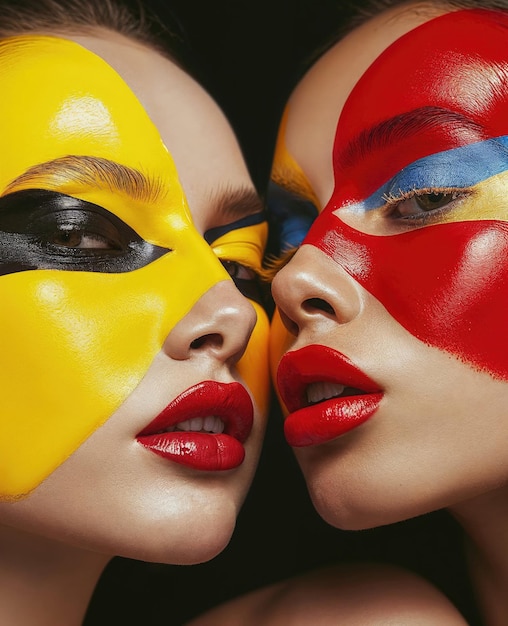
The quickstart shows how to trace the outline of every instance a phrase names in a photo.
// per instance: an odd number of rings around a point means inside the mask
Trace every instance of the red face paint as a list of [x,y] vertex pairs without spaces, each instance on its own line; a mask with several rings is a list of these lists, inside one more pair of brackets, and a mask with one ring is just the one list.
[[404,35],[382,53],[362,76],[345,103],[337,129],[333,156],[336,188],[331,203],[336,207],[366,198],[407,164],[428,155],[489,138],[508,134],[508,57],[506,46],[508,35],[508,15],[502,11],[467,10],[450,13],[432,20]]
[[415,336],[426,343],[448,351],[497,376],[508,379],[508,327],[505,320],[508,306],[508,223],[493,221],[472,221],[437,225],[398,235],[379,237],[361,233],[349,227],[331,213],[324,220],[322,215],[314,224],[307,242],[317,246],[337,262],[384,305],[392,316]]
[[[443,223],[409,230],[410,222],[404,222],[406,230],[397,235],[383,236],[361,233],[340,220],[341,208],[357,202],[361,204],[402,169],[422,158],[508,134],[508,14],[496,11],[470,10],[451,13],[430,21],[400,38],[381,55],[361,78],[345,105],[337,129],[334,152],[335,190],[329,203],[313,226],[304,243],[316,246],[332,258],[381,302],[392,316],[416,337],[498,377],[508,379],[506,312],[508,308],[508,222],[489,220]],[[415,190],[420,179],[430,178],[424,161],[415,175]],[[481,203],[481,188],[475,200]],[[457,168],[457,179],[463,174]]]

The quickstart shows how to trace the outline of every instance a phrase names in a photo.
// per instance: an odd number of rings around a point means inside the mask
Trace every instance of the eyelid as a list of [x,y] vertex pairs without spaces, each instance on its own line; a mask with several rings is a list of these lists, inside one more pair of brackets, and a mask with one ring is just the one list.
[[211,244],[212,249],[218,258],[227,260],[237,262],[250,268],[257,272],[261,270],[263,257],[268,234],[268,226],[266,222],[234,230],[229,232],[218,239]]
[[428,187],[430,188],[417,189],[413,189],[409,191],[405,191],[399,190],[399,194],[395,194],[391,191],[383,195],[384,207],[389,210],[395,209],[403,202],[414,198],[420,196],[428,195],[433,193],[452,194],[456,193],[462,197],[470,195],[474,191],[470,188],[448,187]]
[[[67,184],[60,183],[56,180],[47,179],[39,182],[40,186],[32,186],[36,181],[28,181],[27,185],[21,185],[9,193],[19,193],[33,189],[41,189],[48,192],[72,197],[90,204],[98,206],[116,217],[138,233],[143,239],[153,245],[170,248],[174,245],[174,239],[166,234],[186,228],[191,221],[186,202],[178,186],[168,193],[162,188],[159,199],[135,197],[123,192],[119,192],[100,184],[94,186],[77,181],[72,181]],[[159,183],[156,179],[154,184]]]
[[[123,273],[144,267],[172,250],[156,246],[145,241],[127,224],[114,214],[97,205],[92,205],[84,200],[41,189],[33,189],[14,192],[0,198],[0,273],[12,273],[35,269],[59,269],[105,273]],[[91,215],[104,220],[103,225],[112,227],[113,231],[104,234],[118,235],[121,245],[120,249],[113,248],[107,252],[102,248],[77,248],[57,245],[51,242],[51,238],[57,230],[57,216],[74,213],[78,219],[76,224],[86,230],[89,223],[87,216]],[[37,213],[37,220],[32,216]]]
[[[473,216],[469,215],[471,208],[470,202],[464,205],[463,201],[477,194],[475,189],[449,187],[451,188],[436,188],[415,190],[402,194],[399,198],[395,197],[389,198],[387,203],[382,208],[382,214],[385,220],[385,224],[391,224],[395,226],[408,228],[423,227],[455,221],[462,221]],[[404,204],[419,196],[421,197],[432,193],[440,193],[452,196],[449,201],[440,206],[427,210],[416,208],[414,213],[409,213],[405,215],[402,208]]]
[[[223,258],[221,256],[220,260],[226,269],[228,269],[228,265],[232,265],[236,267],[247,271],[253,274],[252,277],[244,278],[244,280],[255,280],[259,278],[259,273],[258,269],[250,267],[250,266],[233,259]],[[241,276],[237,278],[242,278]]]

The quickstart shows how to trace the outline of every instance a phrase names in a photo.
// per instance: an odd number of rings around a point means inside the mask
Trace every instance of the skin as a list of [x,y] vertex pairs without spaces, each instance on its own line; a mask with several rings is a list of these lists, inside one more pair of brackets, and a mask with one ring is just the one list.
[[[261,624],[268,626],[304,626],[311,624],[318,626],[337,624],[337,620],[349,626],[380,626],[387,624],[394,626],[434,626],[438,625],[464,626],[465,622],[433,587],[418,577],[395,567],[350,564],[342,567],[332,567],[283,581],[267,588],[260,589],[217,608],[190,622],[187,626],[212,626],[217,625],[236,626],[240,615],[244,626],[254,626]],[[427,609],[432,605],[432,613]]]
[[[331,200],[299,252],[274,280],[273,294],[290,330],[298,336],[286,340],[292,350],[313,343],[323,343],[343,352],[386,392],[376,418],[364,428],[321,447],[296,450],[318,510],[331,522],[345,528],[358,528],[388,523],[448,505],[497,486],[507,472],[498,439],[504,431],[503,407],[506,391],[505,374],[487,347],[479,361],[472,358],[467,336],[457,338],[458,347],[445,350],[432,331],[424,331],[416,339],[414,327],[425,323],[425,313],[409,314],[410,323],[401,311],[403,304],[392,306],[390,287],[376,287],[377,275],[360,280],[361,267],[352,270],[353,257],[341,256],[341,243],[337,240],[323,248],[323,234],[342,222],[357,246],[362,245],[356,231],[397,237],[367,237],[364,244],[373,256],[366,264],[392,263],[390,246],[404,246],[412,233],[443,249],[437,235],[451,231],[445,223],[442,231],[380,217],[355,210],[341,185],[336,187]],[[350,133],[342,82],[332,80],[332,73],[344,59],[350,45],[358,45],[359,38],[372,36],[373,56],[378,52],[376,34],[386,42],[385,22],[400,36],[423,22],[421,12],[398,8],[366,24],[332,49],[306,76],[291,97],[284,141],[294,161],[300,166],[324,207],[333,182],[313,167],[323,151],[303,124],[303,111],[309,110],[313,94],[329,89],[316,115],[328,121],[326,136],[335,136],[330,108],[344,106],[336,137],[336,150],[340,150],[344,132]],[[463,222],[482,218],[482,206],[497,207],[496,217],[504,219],[505,211],[499,193],[505,183],[502,175],[488,182],[500,189],[492,194],[485,181],[478,184],[475,196],[462,198],[452,230],[466,225],[466,238],[473,227],[482,228],[490,222]],[[406,294],[411,280],[426,280],[416,267],[396,276]],[[404,483],[400,483],[400,465],[410,455],[411,459]],[[491,324],[487,339],[493,343],[500,338]],[[466,298],[465,286],[459,282],[450,287]],[[399,44],[401,49],[412,50],[411,37]],[[295,285],[290,294],[282,288],[286,280]],[[405,247],[409,265],[418,263],[418,252],[413,260]],[[480,310],[480,321],[486,319],[490,306]],[[376,453],[365,466],[363,459],[374,448]],[[406,211],[413,211],[411,200],[402,200]],[[468,416],[482,413],[482,420],[468,420]],[[371,79],[364,74],[364,82],[356,86],[360,90]],[[401,265],[403,260],[393,253],[393,263]],[[382,72],[384,66],[378,64],[371,74]],[[363,184],[362,172],[352,181]],[[446,291],[436,297],[452,297],[452,292]],[[421,298],[432,298],[431,287]],[[274,345],[274,361],[281,351]],[[447,373],[447,381],[441,380],[443,368]],[[356,227],[354,232],[346,228],[351,222]],[[339,208],[346,205],[344,219]],[[436,263],[446,263],[439,254]],[[422,303],[414,296],[406,300]],[[333,477],[341,475],[340,486]],[[488,397],[489,411],[483,408]],[[463,463],[466,453],[471,463]],[[350,99],[351,109],[358,101]],[[281,342],[276,333],[274,343]]]
[[[285,123],[281,128],[273,174],[274,180],[313,202],[322,214],[299,250],[273,281],[273,292],[280,314],[273,326],[271,353],[274,374],[282,354],[313,344],[327,345],[345,355],[384,390],[384,397],[374,417],[362,426],[322,445],[294,449],[316,508],[328,523],[341,528],[358,529],[391,523],[447,506],[465,527],[470,539],[471,569],[487,624],[505,624],[508,609],[499,585],[506,584],[507,556],[503,544],[508,465],[502,443],[507,435],[505,408],[508,393],[505,356],[497,351],[503,340],[504,289],[495,297],[481,295],[481,285],[492,284],[492,271],[481,261],[481,247],[468,247],[481,239],[488,259],[503,251],[504,239],[488,232],[503,233],[506,218],[505,195],[506,176],[502,169],[461,187],[448,212],[423,222],[387,219],[387,213],[366,207],[375,191],[402,168],[429,155],[506,134],[503,124],[491,124],[494,118],[478,118],[482,136],[471,136],[465,125],[458,125],[455,135],[443,133],[444,138],[395,142],[393,154],[378,154],[372,149],[363,160],[346,162],[343,149],[353,135],[387,116],[387,107],[404,109],[422,96],[422,105],[443,104],[474,119],[475,88],[484,94],[482,101],[502,116],[506,108],[504,95],[486,99],[491,73],[486,60],[479,66],[477,83],[468,82],[466,70],[454,85],[454,106],[448,105],[438,71],[431,77],[424,42],[416,33],[429,33],[426,40],[445,44],[460,15],[449,16],[445,28],[432,38],[429,30],[412,31],[423,24],[439,30],[439,20],[429,21],[448,12],[441,6],[418,3],[392,8],[365,23],[329,50],[302,80],[290,98]],[[418,213],[414,192],[398,195],[398,182],[388,204],[404,218]],[[389,77],[414,75],[401,70],[405,57],[420,82],[388,81]],[[467,275],[480,289],[478,299],[468,294]],[[454,272],[451,283],[444,286],[438,272],[442,270]],[[471,323],[481,325],[483,334],[463,332]],[[456,249],[453,242],[462,231],[466,247]],[[433,252],[427,261],[418,242]],[[406,33],[410,34],[389,49],[390,44]],[[464,35],[462,50],[471,53]],[[433,281],[424,273],[436,270]],[[440,65],[449,68],[443,55]],[[459,319],[465,324],[453,330]]]
[[[325,210],[334,192],[333,149],[338,117],[355,83],[375,59],[391,43],[420,24],[444,12],[430,5],[416,4],[383,13],[346,37],[325,54],[300,82],[291,97],[280,129],[272,175],[273,181],[287,191],[287,214],[310,202],[320,214],[310,237],[276,276],[271,287],[278,306],[271,333],[271,356],[274,381],[281,356],[312,344],[325,345],[340,351],[385,392],[375,420],[326,444],[294,448],[316,508],[328,522],[341,528],[358,529],[390,523],[473,496],[497,484],[506,469],[498,439],[506,430],[499,419],[506,397],[506,383],[475,369],[455,357],[417,339],[390,314],[345,265],[346,253],[333,236],[336,203],[323,223]],[[191,626],[237,623],[239,614],[245,624],[404,624],[466,624],[454,606],[429,584],[409,573],[383,566],[362,565],[330,568],[264,588],[220,606],[194,621]],[[485,398],[488,393],[494,435],[468,416],[485,412]],[[488,443],[488,453],[498,459],[489,470],[481,471],[485,449],[476,450],[479,441]],[[350,105],[354,112],[365,108],[365,100]],[[436,395],[447,399],[436,411]],[[372,99],[374,112],[380,100]],[[362,232],[369,232],[364,221]]]
[[[227,266],[246,279],[260,266],[266,235],[265,224],[235,227],[234,223],[260,208],[236,140],[222,113],[204,90],[172,62],[153,51],[113,33],[98,30],[88,36],[47,33],[48,37],[26,36],[21,53],[16,39],[5,42],[3,78],[13,96],[4,106],[4,136],[7,146],[1,186],[7,193],[36,187],[58,192],[99,205],[129,225],[149,244],[172,250],[140,268],[124,272],[38,270],[10,272],[0,278],[0,286],[11,296],[12,308],[2,314],[9,356],[3,371],[8,408],[0,424],[21,455],[7,457],[1,486],[0,521],[2,621],[22,624],[44,615],[45,623],[79,623],[99,573],[112,555],[171,563],[197,563],[213,557],[228,543],[258,460],[268,397],[266,356],[267,318],[260,306],[247,300],[237,289],[217,257],[234,263]],[[246,459],[237,469],[221,472],[203,472],[159,458],[139,445],[135,438],[175,397],[203,380],[244,383],[254,403],[254,427],[244,446]],[[104,158],[138,170],[159,183],[159,193],[143,200],[128,198],[102,182],[78,184],[70,175],[31,171],[28,180],[20,175],[38,164],[70,154]],[[19,89],[23,89],[23,102],[34,101],[36,92],[47,94],[30,114],[19,105]],[[26,394],[26,371],[36,372],[37,394]],[[95,102],[86,109],[78,96],[85,87]],[[204,233],[233,223],[206,244]],[[34,136],[46,138],[31,148]],[[34,572],[44,584],[33,585]],[[62,324],[72,331],[62,335]],[[24,424],[22,432],[12,422]],[[88,335],[82,334],[85,319]]]

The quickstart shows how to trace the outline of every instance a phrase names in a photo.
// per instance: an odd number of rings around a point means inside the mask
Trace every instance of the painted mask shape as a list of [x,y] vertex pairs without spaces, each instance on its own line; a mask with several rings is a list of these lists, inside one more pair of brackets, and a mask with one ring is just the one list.
[[434,19],[407,33],[385,50],[361,77],[346,102],[337,125],[333,156],[335,187],[331,198],[304,241],[328,254],[384,305],[398,322],[424,343],[445,350],[476,368],[502,379],[508,379],[508,362],[505,351],[508,339],[504,317],[508,302],[508,206],[505,195],[508,190],[508,55],[506,51],[508,16],[505,12],[476,9],[453,12]]
[[[211,248],[195,230],[172,157],[140,102],[122,78],[102,59],[74,42],[54,37],[24,36],[0,41],[1,126],[2,148],[0,175],[0,331],[2,347],[0,429],[0,499],[16,499],[36,487],[118,408],[140,381],[170,331],[213,284],[230,278]],[[263,244],[263,225],[246,226],[255,256]],[[260,329],[246,354],[251,368],[265,366],[253,355],[267,330]],[[258,375],[244,369],[247,384]],[[258,382],[259,395],[266,393]]]

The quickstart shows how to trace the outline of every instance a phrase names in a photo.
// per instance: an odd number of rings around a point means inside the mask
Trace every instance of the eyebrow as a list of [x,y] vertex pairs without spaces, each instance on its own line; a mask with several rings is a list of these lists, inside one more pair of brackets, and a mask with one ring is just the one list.
[[439,107],[425,106],[390,118],[360,132],[341,148],[337,151],[334,162],[342,168],[353,165],[374,152],[390,147],[407,138],[429,130],[438,130],[442,133],[457,137],[461,144],[471,143],[483,140],[487,138],[484,130],[481,125],[460,113]]
[[36,185],[43,182],[63,185],[73,183],[90,186],[105,186],[113,192],[125,194],[136,200],[147,202],[155,202],[163,198],[166,193],[161,180],[157,178],[151,178],[136,169],[99,157],[69,155],[39,164],[32,167],[9,183],[2,196],[18,189],[22,185]]
[[220,217],[227,220],[232,220],[225,224],[208,229],[204,234],[204,238],[210,245],[220,237],[234,230],[262,223],[266,221],[266,213],[264,204],[255,190],[247,187],[242,187],[238,189],[226,188],[217,191],[211,196],[212,210]]
[[212,210],[225,219],[229,219],[238,220],[252,214],[263,212],[265,208],[262,200],[258,194],[253,188],[245,187],[236,188],[226,187],[217,190],[210,195],[210,201],[212,206]]

